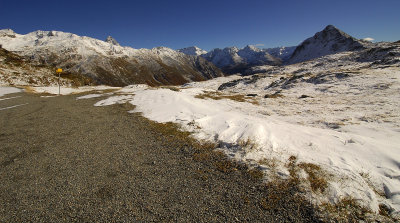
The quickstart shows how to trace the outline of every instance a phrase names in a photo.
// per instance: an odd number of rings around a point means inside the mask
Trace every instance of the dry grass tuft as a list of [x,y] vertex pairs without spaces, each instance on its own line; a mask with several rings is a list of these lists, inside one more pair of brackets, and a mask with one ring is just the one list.
[[315,192],[319,190],[322,194],[328,186],[328,183],[326,179],[325,180],[326,176],[318,165],[310,163],[301,163],[297,165],[299,167],[305,171],[308,175],[308,178],[307,178],[310,183],[311,187],[311,189]]
[[292,155],[292,156],[289,157],[288,161],[289,161],[286,166],[288,169],[290,175],[290,179],[294,181],[299,182],[299,178],[298,174],[299,170],[297,166],[297,157]]
[[161,86],[161,88],[166,89],[168,89],[172,91],[180,92],[180,89],[174,86]]
[[222,172],[226,173],[230,173],[234,171],[236,169],[234,163],[228,160],[217,160],[215,163],[215,165],[216,169]]
[[253,168],[253,169],[248,170],[249,175],[256,180],[262,180],[264,178],[264,174],[263,171],[257,168]]
[[383,204],[379,204],[379,214],[386,217],[390,217],[390,210],[387,206]]
[[267,166],[269,169],[274,170],[277,168],[278,164],[279,161],[275,158],[265,158],[263,159],[258,161],[258,164],[261,165]]
[[204,99],[209,98],[215,100],[227,99],[240,102],[246,102],[251,103],[257,105],[259,104],[253,97],[245,95],[239,94],[224,94],[220,92],[206,91],[203,93],[195,96],[195,98]]
[[327,203],[323,203],[320,207],[324,212],[328,216],[324,216],[325,220],[333,219],[337,222],[358,222],[367,220],[367,215],[371,213],[372,213],[370,209],[361,205],[353,198],[349,196],[342,198],[340,201],[335,204]]
[[259,146],[255,141],[255,140],[250,139],[252,138],[248,138],[244,140],[243,139],[238,141],[238,145],[247,151],[253,151],[258,149],[259,147]]
[[283,95],[279,92],[276,92],[272,94],[267,94],[263,97],[266,98],[270,98],[274,99],[277,98],[281,98],[285,96]]
[[311,188],[313,192],[321,191],[319,192],[323,193],[328,186],[328,184],[327,179],[326,181],[327,176],[318,165],[310,163],[305,163],[303,162],[299,164],[297,164],[297,157],[293,156],[290,156],[287,164],[286,165],[288,169],[290,175],[290,179],[299,183],[300,183],[299,173],[300,169],[302,169],[306,172],[308,176],[307,179],[310,183]]

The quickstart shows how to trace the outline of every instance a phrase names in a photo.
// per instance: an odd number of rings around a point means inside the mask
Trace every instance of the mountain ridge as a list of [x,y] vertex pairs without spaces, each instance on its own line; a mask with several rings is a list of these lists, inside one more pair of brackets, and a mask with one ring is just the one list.
[[106,84],[114,86],[123,86],[131,84],[148,84],[152,86],[163,85],[171,85],[182,84],[193,81],[200,81],[205,80],[223,75],[221,71],[211,63],[199,57],[189,56],[165,47],[159,47],[151,49],[137,49],[116,45],[113,39],[108,38],[109,42],[107,42],[89,37],[58,31],[43,31],[39,30],[24,35],[18,34],[9,29],[7,30],[0,30],[0,43],[3,48],[16,53],[37,63],[61,67],[67,71],[81,74],[93,80],[97,84]]
[[207,51],[203,50],[196,46],[190,46],[192,47],[181,48],[183,49],[179,49],[176,51],[183,53],[187,55],[199,56],[207,53]]

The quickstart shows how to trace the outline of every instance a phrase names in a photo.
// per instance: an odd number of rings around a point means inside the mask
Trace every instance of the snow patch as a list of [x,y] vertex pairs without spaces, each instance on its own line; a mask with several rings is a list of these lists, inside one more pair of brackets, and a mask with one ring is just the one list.
[[[60,94],[63,95],[76,94],[84,92],[93,91],[98,91],[109,90],[116,89],[114,90],[122,89],[119,87],[113,87],[101,85],[99,86],[89,86],[73,88],[71,87],[61,87],[61,89]],[[59,89],[58,86],[51,86],[49,87],[31,87],[32,90],[36,93],[42,93],[57,94],[59,93]]]
[[18,93],[23,91],[23,90],[18,88],[12,87],[8,87],[0,86],[0,97],[1,97],[7,94]]
[[103,96],[103,94],[88,94],[90,95],[86,95],[75,98],[78,100],[82,99],[86,99],[95,98]]

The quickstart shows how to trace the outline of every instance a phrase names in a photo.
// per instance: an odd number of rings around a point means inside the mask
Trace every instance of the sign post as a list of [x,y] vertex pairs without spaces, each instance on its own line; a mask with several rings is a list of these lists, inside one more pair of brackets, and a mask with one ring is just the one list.
[[62,73],[62,69],[60,68],[59,67],[56,71],[56,72],[58,75],[58,79],[59,91],[58,95],[60,95],[60,74]]

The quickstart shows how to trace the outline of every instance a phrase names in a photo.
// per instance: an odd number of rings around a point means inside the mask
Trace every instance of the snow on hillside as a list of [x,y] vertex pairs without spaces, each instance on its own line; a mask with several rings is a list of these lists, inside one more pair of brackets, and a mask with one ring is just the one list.
[[[120,90],[118,94],[96,104],[105,104],[122,103],[120,99],[127,101],[136,106],[135,112],[141,112],[145,117],[158,122],[177,122],[185,129],[193,132],[194,137],[219,142],[221,149],[234,159],[262,167],[268,176],[273,169],[283,177],[289,175],[286,164],[291,156],[297,157],[298,163],[310,163],[320,165],[328,183],[328,187],[322,191],[307,191],[315,202],[336,202],[349,195],[377,213],[381,204],[390,208],[394,216],[400,212],[400,94],[400,69],[396,66],[376,66],[371,62],[356,62],[342,61],[338,58],[351,54],[351,52],[324,57],[336,61],[322,66],[320,60],[283,67],[271,75],[267,72],[249,77],[232,76],[219,78],[199,83],[188,83],[181,87],[179,91],[131,86]],[[308,187],[307,172],[302,172],[303,186]],[[272,169],[268,162],[272,162],[277,166]],[[134,94],[133,98],[122,96]]]

